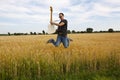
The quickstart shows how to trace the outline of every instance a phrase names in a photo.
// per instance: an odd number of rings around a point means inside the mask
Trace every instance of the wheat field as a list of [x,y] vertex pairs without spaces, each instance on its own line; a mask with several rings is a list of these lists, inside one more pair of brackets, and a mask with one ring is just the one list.
[[46,44],[46,41],[51,38],[52,38],[56,39],[56,35],[38,35],[18,36],[1,36],[0,39],[0,80],[120,80],[120,33],[95,33],[89,34],[85,33],[87,34],[70,34],[67,36],[74,40],[71,42],[69,48],[64,48],[62,44],[58,47],[55,47],[51,44]]

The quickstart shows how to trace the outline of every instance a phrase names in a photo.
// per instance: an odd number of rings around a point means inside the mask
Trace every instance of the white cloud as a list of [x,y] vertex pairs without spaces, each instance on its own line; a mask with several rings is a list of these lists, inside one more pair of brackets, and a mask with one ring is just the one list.
[[78,13],[82,12],[85,12],[86,9],[87,8],[80,5],[75,5],[73,6],[72,6],[69,8],[71,12],[75,12],[73,13],[80,12]]
[[[91,21],[95,21],[95,20],[91,18],[94,16],[98,17],[96,16],[101,17],[107,17],[105,18],[110,17],[115,17],[111,15],[115,14],[113,13],[115,12],[119,12],[120,11],[120,7],[115,7],[114,5],[114,7],[108,4],[104,4],[102,1],[98,1],[96,2],[92,2],[92,4],[88,6],[77,5],[71,7],[70,9],[71,13],[69,13],[70,16],[74,16],[74,18],[76,21],[74,22],[78,22],[81,23]],[[88,8],[90,7],[91,7],[89,11]],[[87,3],[85,4],[87,5]],[[116,16],[118,16],[117,14]]]
[[[98,17],[110,18],[120,17],[120,0],[75,0],[73,3],[73,0],[39,0],[1,0],[0,5],[0,17],[7,19],[6,20],[5,22],[5,19],[3,24],[2,22],[1,25],[8,24],[7,26],[12,25],[14,23],[19,25],[19,23],[26,24],[28,24],[34,27],[35,23],[40,24],[47,27],[46,24],[49,24],[49,6],[52,5],[53,7],[53,14],[54,20],[58,19],[58,14],[59,12],[63,12],[65,13],[65,17],[70,21],[69,23],[72,28],[72,25],[79,25],[83,23],[91,22],[95,22],[100,20],[99,18],[98,20],[97,17]],[[10,20],[11,18],[11,21],[8,21],[7,18]],[[12,19],[16,20],[15,22],[13,21],[12,20]],[[93,17],[96,17],[96,18],[95,20]],[[3,22],[1,18],[0,21],[0,22],[2,21]],[[102,21],[104,22],[105,21],[101,19],[101,20]],[[113,25],[114,23],[114,18],[113,20]]]
[[113,9],[109,7],[98,3],[95,3],[94,6],[93,10],[93,14],[100,16],[106,16],[106,17],[110,16],[110,14],[112,10]]
[[13,26],[18,25],[16,23],[12,23],[6,22],[0,22],[0,26]]
[[27,8],[20,6],[18,6],[9,4],[5,5],[7,4],[3,5],[0,5],[0,10],[4,12],[5,13],[9,13],[7,14],[12,13],[17,13],[15,14],[19,13],[17,14],[22,13],[29,12],[31,11]]
[[50,5],[51,5],[56,8],[57,6],[57,8],[61,8],[68,7],[70,5],[70,1],[68,0],[62,0],[64,1],[58,0],[48,0],[50,1]]
[[[50,13],[49,12],[48,10],[50,10],[43,7],[36,6],[32,6],[28,4],[27,5],[27,7],[23,6],[20,6],[16,5],[18,2],[14,0],[11,0],[13,1],[9,1],[6,5],[6,3],[4,0],[5,4],[0,5],[0,16],[3,17],[7,18],[16,19],[16,22],[18,20],[19,21],[20,20],[25,23],[34,23],[38,22],[36,23],[40,22],[38,23],[42,22],[40,23],[44,22],[45,24],[45,21],[49,19],[49,15],[46,15]],[[28,1],[24,1],[22,2],[27,2],[28,3]],[[16,4],[14,5],[10,3],[12,3]]]
[[119,4],[120,6],[120,0],[103,0],[106,2],[114,4]]

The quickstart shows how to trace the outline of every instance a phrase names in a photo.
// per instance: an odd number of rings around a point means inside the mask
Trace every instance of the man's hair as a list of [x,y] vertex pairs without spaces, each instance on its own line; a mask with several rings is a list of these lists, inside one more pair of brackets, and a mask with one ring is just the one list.
[[64,14],[63,13],[59,13],[60,16],[60,14],[64,16]]

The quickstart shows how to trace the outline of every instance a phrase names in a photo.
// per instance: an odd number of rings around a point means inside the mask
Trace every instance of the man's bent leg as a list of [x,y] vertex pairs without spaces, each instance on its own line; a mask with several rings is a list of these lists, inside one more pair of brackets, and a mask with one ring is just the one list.
[[61,36],[57,36],[57,38],[56,42],[53,42],[53,44],[57,47],[60,45],[61,41]]
[[61,36],[57,36],[57,38],[56,43],[52,38],[51,43],[56,47],[58,47],[60,45],[61,41]]
[[69,45],[69,39],[66,37],[62,37],[62,42],[65,48],[67,48]]
[[57,36],[56,43],[54,39],[50,39],[46,42],[48,43],[52,43],[55,47],[58,47],[60,45],[61,41],[61,36]]

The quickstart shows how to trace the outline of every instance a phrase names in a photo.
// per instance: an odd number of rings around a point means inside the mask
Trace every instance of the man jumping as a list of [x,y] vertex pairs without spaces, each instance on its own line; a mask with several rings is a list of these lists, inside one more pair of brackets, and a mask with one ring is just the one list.
[[69,41],[72,41],[72,39],[69,39],[67,36],[67,27],[68,23],[66,19],[64,19],[64,14],[63,13],[59,13],[59,17],[61,21],[59,23],[51,22],[50,23],[59,27],[58,28],[56,31],[57,33],[57,40],[55,41],[54,39],[50,39],[46,42],[48,43],[52,43],[54,46],[58,47],[60,45],[61,41],[66,49],[69,45]]

